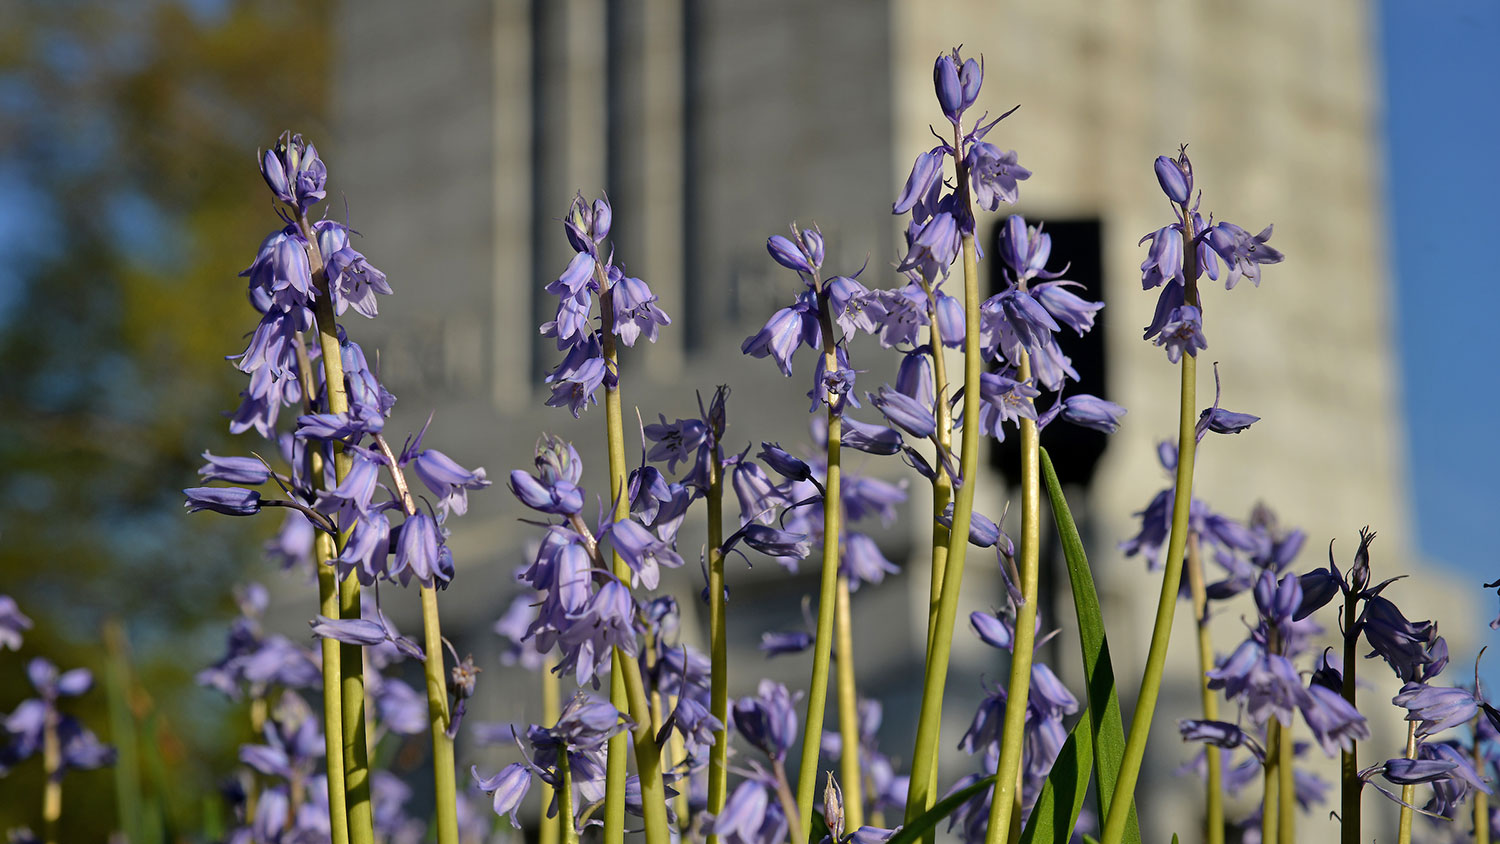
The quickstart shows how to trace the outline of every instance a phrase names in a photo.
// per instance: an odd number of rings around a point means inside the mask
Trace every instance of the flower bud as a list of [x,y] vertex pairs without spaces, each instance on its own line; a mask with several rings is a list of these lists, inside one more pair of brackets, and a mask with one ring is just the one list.
[[982,66],[973,59],[969,59],[964,61],[959,74],[962,98],[962,106],[966,109],[972,106],[976,100],[982,83],[983,71]]
[[1155,161],[1155,171],[1162,190],[1171,201],[1180,205],[1188,202],[1192,192],[1192,183],[1191,168],[1184,153],[1178,161],[1165,156],[1158,156]]
[[963,94],[957,67],[952,57],[948,55],[940,55],[936,61],[934,68],[934,82],[936,94],[941,108],[950,120],[958,121],[963,109]]

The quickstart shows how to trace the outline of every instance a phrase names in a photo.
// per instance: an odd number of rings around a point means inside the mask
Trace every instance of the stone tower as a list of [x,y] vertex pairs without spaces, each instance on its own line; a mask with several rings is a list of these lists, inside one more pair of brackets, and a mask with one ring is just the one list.
[[[1330,539],[1344,564],[1363,524],[1377,527],[1376,565],[1389,574],[1415,570],[1389,320],[1373,21],[1364,2],[1242,4],[1177,0],[1027,4],[950,0],[454,0],[413,13],[405,2],[347,3],[337,26],[333,184],[349,198],[352,223],[398,293],[376,324],[383,378],[402,399],[396,426],[420,427],[430,406],[452,455],[495,476],[529,464],[533,440],[544,428],[576,441],[602,487],[602,419],[543,408],[540,380],[558,354],[536,331],[550,305],[541,289],[569,259],[559,220],[575,190],[612,196],[618,258],[655,288],[674,323],[654,348],[626,350],[625,397],[647,417],[689,415],[696,391],[731,384],[731,438],[805,441],[805,373],[789,380],[737,348],[792,291],[792,280],[765,256],[764,240],[794,220],[819,223],[829,243],[828,264],[850,273],[868,261],[866,284],[889,287],[899,228],[888,210],[916,153],[932,146],[932,58],[957,43],[987,61],[981,105],[997,112],[1022,104],[989,138],[1033,170],[1016,212],[1073,226],[1070,243],[1094,255],[1108,369],[1089,387],[1130,408],[1087,487],[1072,492],[1089,537],[1127,707],[1141,667],[1160,578],[1115,550],[1135,529],[1131,517],[1164,483],[1153,445],[1175,431],[1177,371],[1139,336],[1156,298],[1139,290],[1140,237],[1170,219],[1152,174],[1151,159],[1188,141],[1207,208],[1254,229],[1273,220],[1286,263],[1267,270],[1261,289],[1206,290],[1209,348],[1201,360],[1220,363],[1225,406],[1264,417],[1248,434],[1207,440],[1200,456],[1197,495],[1240,517],[1263,500],[1310,536],[1299,570],[1318,565]],[[856,599],[860,684],[887,700],[887,752],[906,756],[911,729],[891,713],[913,710],[927,577],[918,553],[906,573]],[[446,615],[481,638],[511,591],[508,575],[528,530],[504,488],[480,496],[453,538],[463,587],[444,595]],[[731,572],[733,634],[749,664],[805,685],[801,662],[763,664],[749,648],[761,631],[799,621],[787,590],[815,592],[808,568],[795,580],[771,564]],[[1186,609],[1173,644],[1174,674],[1158,711],[1148,775],[1164,777],[1191,753],[1175,741],[1173,719],[1195,712]],[[1004,677],[993,653],[959,630],[946,722],[954,745],[981,693],[979,679]],[[1477,616],[1467,598],[1455,606],[1429,577],[1403,582],[1403,606],[1461,636]],[[1154,798],[1146,815],[1148,839],[1194,830],[1197,789],[1181,783],[1179,803]],[[965,610],[990,608],[1000,593],[994,565],[973,557]],[[914,516],[880,535],[896,560],[921,536]],[[998,516],[1007,495],[1001,474],[981,479],[980,508]],[[1064,641],[1050,657],[1077,691],[1076,651]],[[891,378],[890,358],[871,353],[864,389]],[[1214,628],[1225,653],[1244,635],[1230,612]],[[901,466],[872,460],[862,470],[898,478]],[[676,584],[682,597],[697,591],[691,562]],[[1200,367],[1199,397],[1212,402],[1211,367]],[[945,783],[971,768],[953,757]],[[1370,825],[1389,811],[1366,799]],[[925,508],[925,494],[913,485],[912,510]],[[1326,812],[1301,817],[1310,833]],[[496,717],[520,717],[519,699]],[[1066,596],[1054,605],[1072,623]]]

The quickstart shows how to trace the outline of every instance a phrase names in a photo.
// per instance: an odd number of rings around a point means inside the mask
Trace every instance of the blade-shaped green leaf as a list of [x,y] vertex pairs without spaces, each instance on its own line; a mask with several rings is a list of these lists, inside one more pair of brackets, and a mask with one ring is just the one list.
[[829,837],[830,833],[823,813],[815,810],[810,819],[810,828],[808,832],[808,844],[820,844],[824,839]]
[[1085,800],[1091,775],[1093,756],[1089,713],[1085,710],[1064,744],[1029,818],[1018,844],[1052,844],[1069,840]]
[[[1107,817],[1123,755],[1125,740],[1121,713],[1099,601],[1083,545],[1048,453],[1044,447],[1041,451],[1041,468],[1065,557],[1077,615],[1086,682],[1093,743],[1093,759],[1097,785],[1098,815],[1102,819]],[[1133,800],[1122,844],[1140,844],[1141,839],[1136,809]]]
[[914,844],[967,801],[995,784],[995,775],[984,778],[973,784],[938,801],[933,807],[902,827],[888,840],[886,844]]

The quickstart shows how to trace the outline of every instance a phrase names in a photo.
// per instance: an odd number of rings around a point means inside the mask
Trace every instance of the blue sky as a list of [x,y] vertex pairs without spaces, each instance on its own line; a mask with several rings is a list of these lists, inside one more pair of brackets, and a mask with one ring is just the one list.
[[1378,40],[1386,102],[1384,121],[1388,149],[1385,172],[1389,221],[1389,253],[1395,281],[1393,323],[1400,348],[1412,494],[1421,550],[1480,582],[1500,578],[1500,553],[1492,533],[1500,507],[1500,382],[1500,324],[1500,276],[1487,253],[1500,242],[1496,213],[1500,187],[1500,95],[1500,4],[1491,0],[1381,0]]

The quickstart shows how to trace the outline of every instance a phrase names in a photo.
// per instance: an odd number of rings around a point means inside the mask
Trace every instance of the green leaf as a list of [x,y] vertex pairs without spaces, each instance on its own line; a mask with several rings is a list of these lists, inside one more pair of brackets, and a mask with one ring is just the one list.
[[[1099,601],[1083,545],[1047,451],[1044,447],[1041,451],[1041,469],[1065,556],[1077,616],[1086,682],[1093,743],[1093,764],[1096,773],[1098,812],[1101,823],[1107,818],[1123,756],[1125,741],[1122,718]],[[1141,840],[1136,808],[1133,799],[1122,844],[1140,844]]]
[[1070,733],[1043,787],[1018,844],[1050,844],[1069,840],[1085,800],[1091,775],[1093,757],[1089,713],[1085,711]]
[[886,844],[914,844],[967,801],[985,790],[994,786],[996,777],[991,775],[937,802],[933,807],[902,827],[888,840]]

